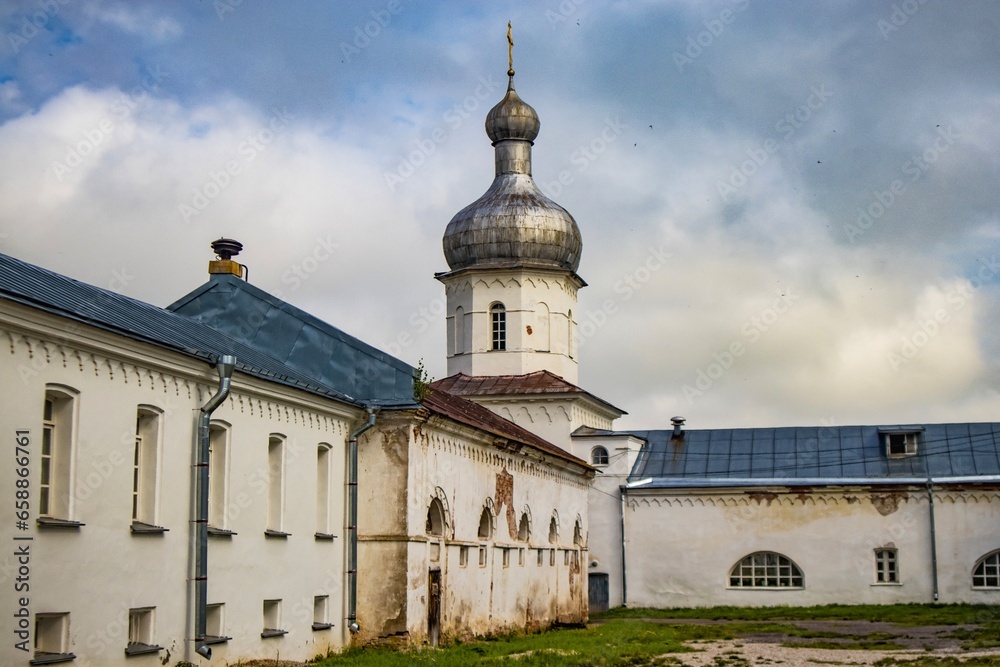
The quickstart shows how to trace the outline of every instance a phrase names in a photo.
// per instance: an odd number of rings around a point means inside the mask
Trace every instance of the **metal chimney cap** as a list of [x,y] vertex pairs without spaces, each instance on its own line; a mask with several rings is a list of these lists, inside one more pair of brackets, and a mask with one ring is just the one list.
[[678,416],[676,416],[671,418],[671,423],[675,425],[681,425],[685,423],[685,418]]
[[221,260],[228,260],[237,255],[243,249],[243,245],[235,240],[221,237],[217,240],[212,242],[211,246],[213,250]]

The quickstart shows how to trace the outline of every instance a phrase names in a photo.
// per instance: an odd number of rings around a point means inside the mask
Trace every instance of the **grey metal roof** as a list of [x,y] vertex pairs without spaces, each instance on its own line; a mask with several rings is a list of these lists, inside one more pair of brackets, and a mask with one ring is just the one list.
[[[647,441],[629,477],[629,485],[659,488],[676,487],[910,483],[923,483],[930,476],[936,480],[960,482],[1000,481],[1000,423],[957,423],[916,425],[803,427],[685,430],[682,439],[672,439],[672,430],[635,431],[630,433]],[[888,428],[919,432],[916,455],[896,458],[887,457],[883,433]]]
[[168,310],[206,325],[245,345],[279,361],[282,366],[309,378],[316,385],[332,387],[365,402],[412,404],[414,368],[304,311],[233,275],[213,275],[209,281],[169,306]]
[[402,368],[409,368],[398,360],[386,365],[391,371],[373,364],[365,366],[366,382],[332,373],[321,374],[319,365],[307,371],[285,363],[262,346],[248,344],[212,327],[171,311],[81,282],[0,253],[0,297],[154,345],[209,361],[221,354],[234,354],[238,359],[237,367],[241,372],[281,384],[357,405],[377,399],[386,402],[412,403],[412,369],[408,377],[409,385],[399,377]]

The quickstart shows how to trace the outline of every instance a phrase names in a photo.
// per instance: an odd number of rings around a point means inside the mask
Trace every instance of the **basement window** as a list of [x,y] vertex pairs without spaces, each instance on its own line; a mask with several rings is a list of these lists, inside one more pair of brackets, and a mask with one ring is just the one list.
[[973,588],[978,589],[1000,589],[1000,550],[991,553],[982,558],[976,565],[973,572]]
[[729,587],[734,588],[771,588],[800,589],[804,587],[804,578],[801,569],[786,556],[772,552],[756,552],[745,557],[732,568],[729,575]]

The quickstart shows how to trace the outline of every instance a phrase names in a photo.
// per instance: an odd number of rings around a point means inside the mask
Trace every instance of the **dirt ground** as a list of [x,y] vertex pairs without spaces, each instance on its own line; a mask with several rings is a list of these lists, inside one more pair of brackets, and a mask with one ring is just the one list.
[[[836,665],[869,666],[884,658],[890,657],[900,662],[921,657],[955,657],[966,659],[976,656],[1000,656],[1000,649],[976,651],[962,649],[960,640],[952,636],[958,629],[969,629],[974,626],[941,626],[903,627],[888,623],[856,621],[781,621],[787,624],[818,632],[843,634],[845,638],[827,637],[815,640],[776,633],[748,635],[735,640],[712,640],[689,642],[695,653],[671,654],[688,667],[752,667],[767,665],[781,665],[785,667],[814,667],[818,665]],[[815,648],[808,646],[813,642],[853,644],[870,635],[878,635],[879,639],[902,646],[903,650],[878,650],[847,648]],[[652,622],[679,623],[726,623],[707,621],[648,619]],[[793,647],[781,644],[798,644]]]

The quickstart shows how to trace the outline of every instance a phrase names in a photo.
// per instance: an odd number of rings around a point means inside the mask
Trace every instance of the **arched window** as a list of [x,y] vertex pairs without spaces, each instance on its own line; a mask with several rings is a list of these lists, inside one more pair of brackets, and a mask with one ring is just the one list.
[[492,328],[492,350],[506,350],[506,313],[504,305],[500,303],[495,303],[490,308]]
[[804,578],[801,569],[787,557],[777,553],[764,551],[751,554],[745,557],[732,568],[729,577],[729,586],[735,588],[802,588],[804,584]]
[[441,502],[438,498],[434,498],[431,502],[429,506],[426,520],[425,531],[428,535],[437,536],[443,536],[445,523],[444,516],[444,509]]
[[488,540],[492,538],[493,534],[493,516],[488,506],[483,508],[479,523],[478,534],[479,539]]
[[517,539],[520,541],[527,542],[530,537],[530,520],[527,512],[523,512],[520,518],[518,526]]
[[454,321],[454,354],[463,354],[466,350],[465,337],[465,310],[460,306],[455,310]]
[[592,449],[591,456],[591,461],[593,465],[607,465],[609,462],[609,454],[607,449],[602,446],[596,446]]
[[550,544],[554,544],[558,542],[559,538],[559,534],[558,521],[557,515],[553,514],[552,518],[550,520],[549,529],[548,540]]
[[578,517],[574,525],[573,541],[574,545],[579,546],[583,546],[582,520]]
[[977,588],[996,589],[1000,588],[1000,549],[986,555],[977,562],[973,572],[973,587]]

